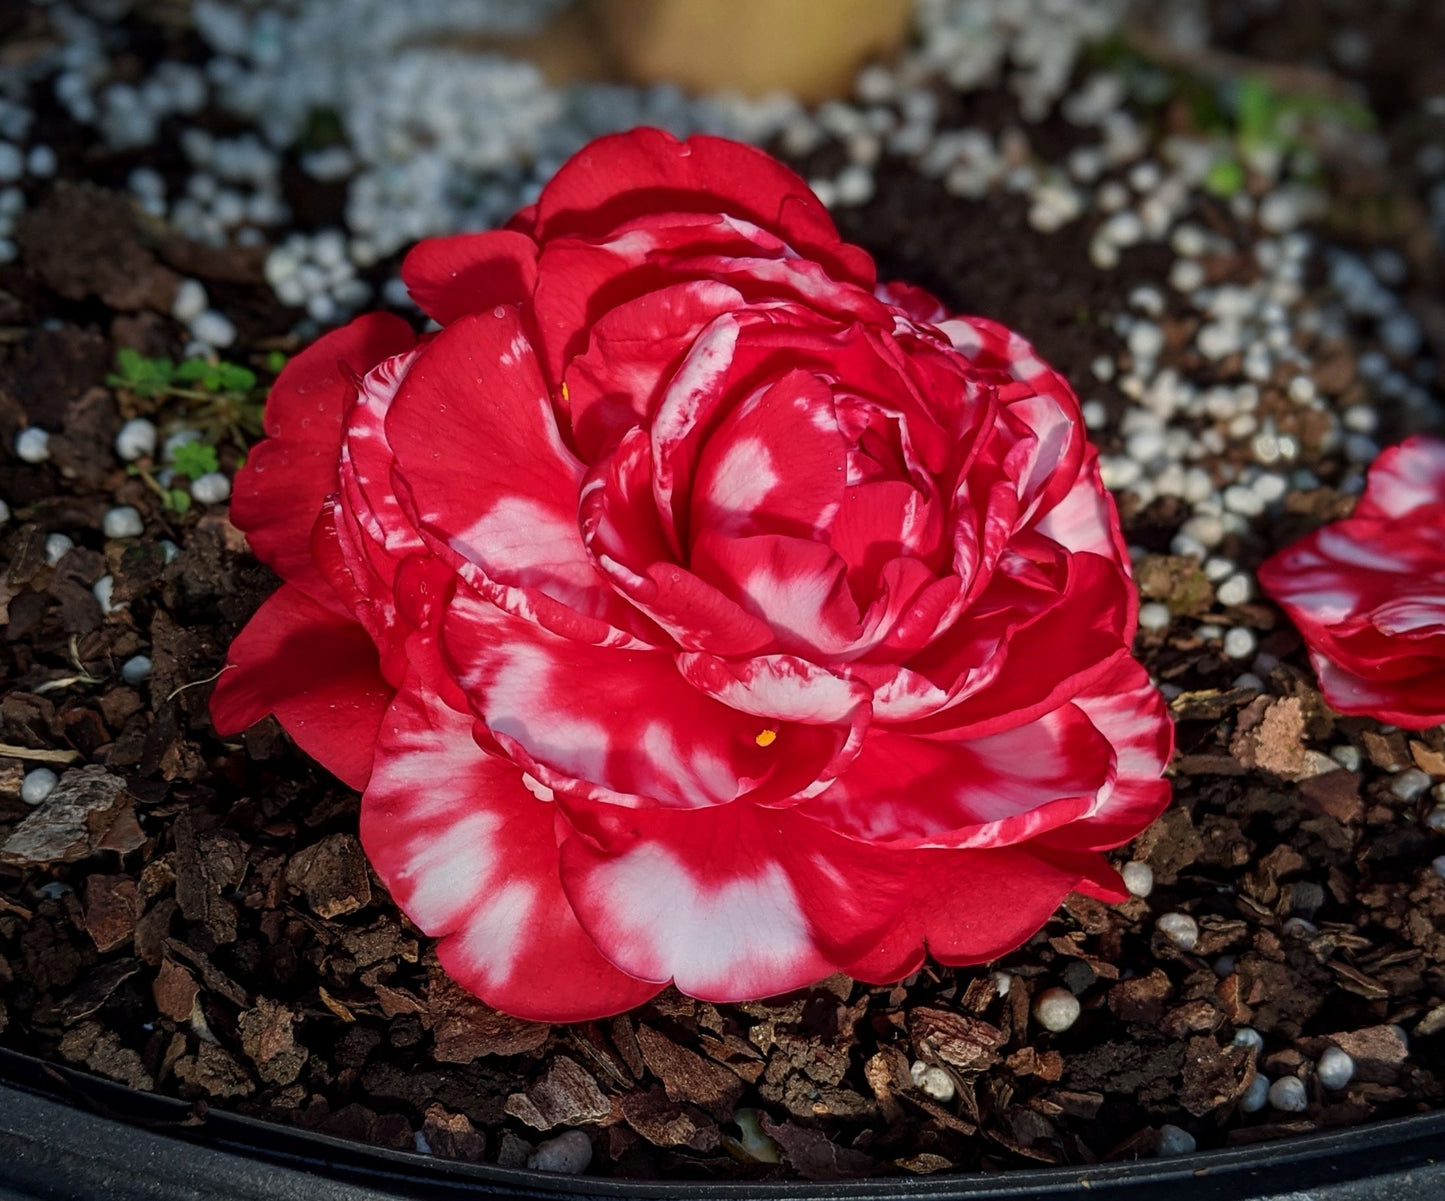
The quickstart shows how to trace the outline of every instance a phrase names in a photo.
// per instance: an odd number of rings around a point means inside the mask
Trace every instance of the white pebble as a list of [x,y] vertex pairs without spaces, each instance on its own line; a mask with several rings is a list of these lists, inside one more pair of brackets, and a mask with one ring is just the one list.
[[1435,857],[1431,862],[1431,865],[1436,874],[1445,878],[1445,855]]
[[137,654],[126,661],[123,665],[121,671],[123,681],[132,686],[136,686],[144,682],[150,675],[152,668],[152,661],[147,655]]
[[37,464],[47,461],[50,457],[49,443],[50,435],[46,430],[31,425],[23,429],[16,435],[14,446],[16,455],[25,462]]
[[1251,598],[1252,588],[1250,577],[1244,573],[1236,572],[1219,584],[1216,590],[1216,596],[1219,603],[1226,606],[1234,606],[1246,603]]
[[1121,876],[1128,892],[1135,897],[1146,898],[1151,894],[1154,884],[1154,874],[1149,865],[1141,861],[1130,861],[1121,868]]
[[843,169],[837,177],[835,183],[837,204],[848,206],[864,205],[873,197],[875,186],[872,171],[864,165],[855,163]]
[[1171,912],[1163,915],[1156,921],[1156,928],[1174,945],[1182,951],[1191,951],[1197,944],[1199,932],[1195,918],[1180,912]]
[[197,315],[190,324],[190,331],[196,339],[218,349],[229,347],[236,339],[236,330],[231,321],[215,309],[206,309]]
[[112,603],[114,584],[113,576],[108,573],[99,578],[92,587],[92,591],[104,614],[109,614],[115,611],[117,607]]
[[1081,1006],[1076,996],[1066,988],[1054,987],[1044,991],[1036,998],[1033,1008],[1034,1017],[1043,1028],[1056,1034],[1068,1030],[1077,1020],[1081,1011]]
[[74,546],[74,541],[67,535],[57,532],[47,536],[44,546],[44,554],[47,563],[52,566],[57,565]]
[[950,1075],[942,1068],[925,1064],[921,1061],[916,1061],[911,1065],[910,1074],[914,1084],[923,1092],[934,1099],[944,1103],[951,1101],[956,1093],[956,1087]]
[[207,310],[208,298],[205,287],[196,279],[184,279],[178,288],[172,306],[172,316],[177,320],[189,326],[194,322]]
[[8,503],[0,498],[0,526],[8,522],[11,516],[11,511]]
[[1350,1055],[1337,1047],[1331,1046],[1322,1053],[1316,1065],[1316,1075],[1323,1087],[1333,1091],[1345,1088],[1355,1076],[1355,1062]]
[[1155,631],[1167,629],[1171,623],[1172,616],[1168,606],[1160,602],[1148,602],[1140,607],[1138,614],[1138,625],[1143,629]]
[[1264,1049],[1264,1037],[1254,1028],[1245,1026],[1238,1029],[1232,1039],[1233,1045],[1246,1047],[1253,1050],[1257,1053]]
[[1317,390],[1314,380],[1307,376],[1296,376],[1290,382],[1288,390],[1289,397],[1297,404],[1307,404],[1315,398]]
[[43,144],[38,144],[31,147],[27,156],[26,169],[29,174],[38,178],[47,178],[54,175],[58,167],[58,161],[56,153],[50,146]]
[[1192,1154],[1197,1148],[1197,1143],[1193,1135],[1174,1124],[1163,1124],[1158,1131],[1157,1153],[1161,1156],[1171,1156]]
[[0,142],[0,182],[14,182],[20,178],[24,170],[24,156],[20,148],[9,142]]
[[1223,641],[1223,651],[1227,657],[1235,659],[1243,659],[1251,657],[1257,648],[1257,640],[1253,632],[1243,627],[1236,626],[1231,628],[1225,633]]
[[204,504],[215,504],[224,502],[231,495],[231,482],[222,472],[209,472],[195,479],[190,486],[191,495],[198,502]]
[[103,534],[108,539],[115,539],[136,537],[143,533],[144,527],[143,517],[134,506],[118,506],[107,511],[103,518]]
[[1361,769],[1363,762],[1363,755],[1359,748],[1349,744],[1341,744],[1331,749],[1330,757],[1344,769],[1348,771],[1356,772]]
[[1009,972],[999,971],[993,974],[992,978],[997,996],[1006,997],[1011,993],[1013,978]]
[[1264,1108],[1267,1102],[1271,1083],[1267,1077],[1261,1074],[1257,1074],[1241,1096],[1239,1103],[1241,1111],[1248,1113],[1258,1112]]
[[1271,1083],[1267,1093],[1269,1105],[1278,1110],[1295,1113],[1305,1111],[1308,1107],[1308,1099],[1304,1082],[1295,1076],[1284,1076]]
[[1390,783],[1390,790],[1393,796],[1402,801],[1411,802],[1423,795],[1431,786],[1431,776],[1417,768],[1409,768],[1394,776]]
[[1174,262],[1168,273],[1168,282],[1173,289],[1180,292],[1192,292],[1203,286],[1206,280],[1206,273],[1204,267],[1197,260],[1180,258]]
[[1264,511],[1264,502],[1253,489],[1242,485],[1232,485],[1224,489],[1222,496],[1224,506],[1227,510],[1245,517],[1256,517]]
[[1213,514],[1201,512],[1185,521],[1180,528],[1180,533],[1195,540],[1206,548],[1217,547],[1224,538],[1227,531],[1224,523],[1221,518]]
[[1136,361],[1154,361],[1164,349],[1165,337],[1163,329],[1157,323],[1146,321],[1138,321],[1130,331],[1128,338],[1129,351]]
[[540,1171],[573,1174],[580,1174],[589,1166],[592,1156],[592,1144],[587,1135],[579,1130],[570,1130],[557,1137],[547,1140],[540,1144],[528,1159],[527,1167]]
[[154,454],[157,442],[157,429],[153,422],[145,418],[134,418],[126,422],[117,434],[115,441],[116,452],[123,461],[131,462]]
[[27,804],[38,805],[47,799],[58,783],[58,776],[50,768],[40,767],[27,772],[22,781],[21,788],[21,799]]

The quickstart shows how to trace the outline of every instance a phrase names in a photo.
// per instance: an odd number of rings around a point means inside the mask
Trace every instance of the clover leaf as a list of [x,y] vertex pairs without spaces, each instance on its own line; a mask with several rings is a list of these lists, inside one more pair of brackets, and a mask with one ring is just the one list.
[[176,447],[172,455],[172,464],[176,473],[194,480],[202,476],[219,470],[219,463],[216,450],[212,445],[198,441],[191,441]]

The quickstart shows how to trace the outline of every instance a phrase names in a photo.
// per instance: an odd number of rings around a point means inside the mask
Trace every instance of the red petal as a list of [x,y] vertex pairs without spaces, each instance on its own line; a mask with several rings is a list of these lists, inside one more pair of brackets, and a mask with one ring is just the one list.
[[393,693],[379,671],[377,652],[361,626],[326,609],[292,586],[283,586],[263,604],[229,648],[226,667],[211,696],[211,713],[216,729],[223,734],[236,734],[272,711],[301,749],[352,788],[362,788],[370,775],[376,732]]
[[641,128],[595,140],[567,161],[544,188],[537,204],[536,235],[540,242],[565,235],[602,236],[639,214],[678,212],[724,213],[745,219],[780,236],[797,254],[824,263],[837,278],[871,288],[876,274],[866,252],[842,242],[826,210],[800,178],[766,153],[730,140],[699,135],[682,142],[659,129]]
[[493,582],[535,591],[588,617],[620,624],[631,616],[596,571],[582,543],[578,520],[578,493],[583,468],[562,442],[537,361],[514,309],[501,308],[460,318],[441,332],[416,361],[396,395],[384,427],[421,528],[460,559],[475,565]]
[[903,900],[898,891],[902,863],[889,864],[867,847],[845,839],[794,812],[737,803],[700,810],[625,810],[595,805],[596,822],[562,846],[562,881],[580,921],[606,956],[631,974],[661,982],[672,980],[685,994],[717,1002],[752,999],[789,991],[816,982],[878,942]]
[[1143,831],[1166,808],[1172,792],[1169,782],[1161,778],[1173,752],[1173,724],[1162,696],[1150,681],[1144,667],[1126,653],[1121,653],[1112,668],[1075,697],[1073,701],[1114,748],[1115,766],[1112,781],[1098,793],[1094,807],[1086,817],[1051,833],[1042,840],[1053,846],[1090,850],[1105,849],[1120,845]]
[[1445,657],[1437,660],[1433,671],[1402,680],[1376,681],[1354,673],[1317,651],[1311,650],[1310,658],[1319,678],[1322,692],[1331,706],[1341,713],[1367,715],[1407,729],[1421,730],[1445,723]]
[[291,360],[273,384],[266,404],[265,427],[270,439],[257,446],[236,478],[231,511],[232,522],[245,531],[254,553],[281,576],[324,604],[337,604],[310,559],[309,538],[324,497],[337,489],[337,468],[343,416],[354,394],[354,379],[388,357],[409,349],[416,337],[402,319],[386,314],[370,314],[328,334]]
[[[744,298],[736,289],[715,281],[701,280],[668,286],[606,311],[592,328],[585,352],[570,362],[566,369],[567,403],[578,450],[589,461],[594,461],[630,429],[649,421],[664,388],[683,361],[702,330],[718,315],[742,307]],[[552,279],[559,293],[570,292],[574,276],[559,271]],[[540,319],[546,329],[549,319],[539,293]],[[569,336],[586,326],[563,324]]]
[[1007,605],[999,612],[1000,623],[988,623],[982,645],[974,645],[972,626],[982,621],[971,615],[925,653],[912,659],[907,666],[928,676],[958,698],[941,710],[910,725],[910,731],[932,734],[979,735],[1013,727],[1060,706],[1111,666],[1124,644],[1136,602],[1133,591],[1117,564],[1096,555],[1082,552],[1069,558],[1069,575],[1063,592],[1040,613]]
[[706,529],[694,543],[691,559],[696,573],[770,627],[782,648],[806,656],[834,657],[845,653],[856,644],[863,632],[857,605],[848,587],[846,563],[824,543],[776,535],[731,538]]
[[1416,436],[1382,452],[1370,467],[1365,492],[1355,510],[1355,517],[1402,517],[1423,506],[1445,504],[1445,439],[1426,436]]
[[868,842],[951,847],[992,847],[1018,843],[1086,816],[1095,808],[1099,794],[1113,782],[1113,747],[1076,705],[1066,705],[1026,725],[980,738],[948,741],[910,737],[875,727],[866,737],[858,757],[827,790],[803,804],[801,811],[845,834]]
[[493,231],[427,239],[416,244],[406,256],[401,266],[401,276],[415,303],[439,324],[446,325],[470,313],[484,312],[498,305],[519,305],[530,301],[536,285],[538,246],[528,235],[508,231]]
[[592,784],[621,802],[685,806],[711,805],[734,799],[750,782],[766,778],[791,748],[787,737],[765,749],[756,738],[769,723],[720,704],[684,681],[669,653],[594,646],[560,638],[461,589],[454,601],[443,626],[443,644],[455,675],[486,728],[542,766],[581,785],[576,791],[586,794]]
[[547,1022],[574,1022],[607,1016],[641,1004],[658,991],[658,985],[634,979],[606,962],[579,925],[560,885],[557,808],[534,781],[529,790],[518,767],[481,750],[471,736],[472,716],[455,712],[412,683],[398,694],[383,722],[374,771],[362,801],[361,836],[369,858],[400,907],[426,934],[441,939],[437,953],[447,973],[490,1005],[516,1017]]
[[831,389],[813,374],[794,369],[737,407],[708,437],[698,461],[691,496],[691,531],[710,529],[732,537],[766,532],[805,538],[819,538],[831,528],[844,497],[847,448],[837,426]]
[[854,977],[869,982],[893,982],[915,971],[922,961],[922,946],[940,963],[959,966],[987,962],[1014,950],[1042,927],[1068,893],[1080,885],[1082,875],[1075,865],[1064,866],[1026,847],[985,850],[913,850],[889,852],[906,863],[905,906],[898,920],[874,947],[848,964],[845,970]]

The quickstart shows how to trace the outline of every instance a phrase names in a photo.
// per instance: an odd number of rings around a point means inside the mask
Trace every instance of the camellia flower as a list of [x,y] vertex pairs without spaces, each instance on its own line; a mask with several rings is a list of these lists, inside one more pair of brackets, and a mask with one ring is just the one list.
[[361,837],[376,870],[456,980],[496,1007],[522,1017],[569,1021],[626,1009],[667,985],[717,1002],[779,994],[842,970],[869,982],[901,979],[931,954],[947,965],[987,961],[1031,936],[1071,889],[1122,900],[1118,878],[1099,852],[1138,834],[1166,804],[1171,730],[1161,699],[1129,652],[1136,610],[1121,533],[1069,388],[1020,338],[987,319],[954,317],[917,288],[877,284],[870,257],[840,240],[824,208],[797,177],[760,151],[723,140],[642,130],[597,141],[576,155],[506,230],[421,243],[402,267],[413,297],[443,328],[418,339],[397,317],[368,315],[321,339],[282,372],[267,403],[267,439],[238,476],[232,517],[285,582],[236,640],[211,704],[217,729],[230,733],[272,711],[301,747],[363,795]]
[[1260,585],[1283,608],[1304,636],[1325,698],[1339,713],[1368,715],[1405,728],[1422,729],[1445,722],[1445,439],[1417,436],[1382,453],[1369,470],[1365,491],[1351,517],[1325,526],[1269,559],[1259,570]]

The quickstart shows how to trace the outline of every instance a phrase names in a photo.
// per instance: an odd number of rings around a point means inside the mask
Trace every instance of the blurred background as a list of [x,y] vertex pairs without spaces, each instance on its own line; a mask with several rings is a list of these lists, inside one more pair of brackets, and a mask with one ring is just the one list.
[[[35,0],[0,10],[0,270],[22,258],[29,270],[0,276],[14,326],[70,314],[64,302],[100,299],[114,340],[153,353],[223,356],[291,346],[369,306],[408,307],[396,270],[402,251],[418,238],[503,223],[576,148],[597,135],[641,124],[753,140],[792,162],[885,271],[937,289],[949,304],[1010,321],[1062,365],[1084,397],[1113,484],[1130,505],[1218,500],[1190,470],[1200,455],[1238,454],[1259,467],[1290,466],[1307,444],[1358,468],[1385,437],[1437,420],[1445,315],[1439,287],[1445,193],[1445,5],[1427,0],[607,0]],[[140,239],[163,271],[148,274],[125,239]]]

